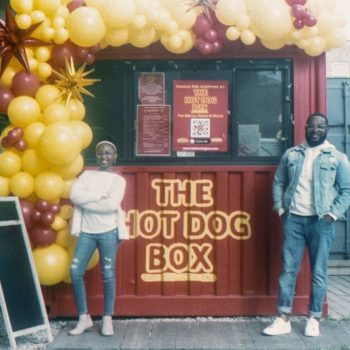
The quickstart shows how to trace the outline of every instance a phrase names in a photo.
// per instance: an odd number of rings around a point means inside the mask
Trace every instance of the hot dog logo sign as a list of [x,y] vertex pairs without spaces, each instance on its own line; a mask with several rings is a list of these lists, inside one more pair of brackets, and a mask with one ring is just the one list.
[[229,239],[240,240],[247,240],[251,238],[251,231],[250,214],[240,210],[229,212],[214,210],[213,183],[210,179],[191,180],[169,179],[153,179],[151,183],[152,191],[155,197],[156,209],[150,209],[142,211],[132,209],[126,212],[126,220],[130,230],[131,239],[142,238],[148,240],[145,249],[145,271],[141,275],[141,279],[145,282],[164,282],[185,281],[216,282],[215,265],[213,258],[213,249],[214,241]]

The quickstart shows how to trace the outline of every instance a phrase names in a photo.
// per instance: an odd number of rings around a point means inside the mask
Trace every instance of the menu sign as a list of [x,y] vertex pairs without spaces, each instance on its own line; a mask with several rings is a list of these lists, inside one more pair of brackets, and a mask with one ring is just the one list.
[[174,80],[174,96],[173,135],[173,147],[174,151],[206,151],[227,152],[228,104],[228,82],[223,80],[208,81],[202,80]]
[[170,105],[137,105],[137,155],[144,156],[170,156]]
[[139,80],[139,104],[156,105],[160,105],[164,104],[164,73],[158,72],[156,73],[140,73]]

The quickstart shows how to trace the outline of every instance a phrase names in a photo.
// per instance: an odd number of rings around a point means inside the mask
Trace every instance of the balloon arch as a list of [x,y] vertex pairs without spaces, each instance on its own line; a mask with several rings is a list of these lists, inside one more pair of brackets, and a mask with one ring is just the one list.
[[[144,48],[159,40],[167,51],[177,54],[183,54],[195,48],[203,55],[217,54],[232,42],[239,40],[246,45],[252,45],[259,39],[266,48],[273,50],[279,49],[286,45],[296,45],[308,55],[315,56],[333,48],[341,47],[345,44],[344,21],[337,13],[336,0],[116,0],[10,0],[10,6],[6,6],[6,19],[0,22],[0,113],[8,117],[8,125],[1,134],[0,173],[0,196],[14,195],[20,197],[23,214],[32,245],[34,258],[40,281],[44,285],[53,285],[62,281],[69,282],[69,267],[75,242],[70,233],[69,223],[73,208],[67,201],[70,188],[76,176],[82,171],[84,163],[81,153],[92,141],[92,131],[88,124],[83,121],[86,113],[82,95],[93,95],[85,88],[98,80],[87,78],[92,71],[85,68],[95,62],[95,54],[108,46],[119,47],[128,44],[138,48]],[[94,267],[99,259],[97,251],[91,260],[88,268]]]

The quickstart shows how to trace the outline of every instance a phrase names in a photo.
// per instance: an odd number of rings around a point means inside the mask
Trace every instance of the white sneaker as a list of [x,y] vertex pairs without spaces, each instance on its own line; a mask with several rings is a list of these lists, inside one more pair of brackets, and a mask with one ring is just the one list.
[[319,336],[320,333],[319,328],[319,321],[314,318],[315,317],[310,317],[307,321],[304,333],[304,335],[310,337],[314,337]]
[[91,319],[90,315],[84,314],[79,316],[79,320],[75,328],[74,328],[68,332],[70,336],[71,335],[79,335],[86,331],[88,329],[92,327],[93,325],[92,319]]
[[103,316],[102,321],[102,325],[101,334],[105,336],[112,336],[114,333],[112,318],[111,316]]
[[268,335],[274,336],[275,335],[280,335],[287,334],[291,333],[291,325],[290,321],[286,321],[282,318],[281,317],[277,317],[272,324],[267,327],[263,330],[263,334]]

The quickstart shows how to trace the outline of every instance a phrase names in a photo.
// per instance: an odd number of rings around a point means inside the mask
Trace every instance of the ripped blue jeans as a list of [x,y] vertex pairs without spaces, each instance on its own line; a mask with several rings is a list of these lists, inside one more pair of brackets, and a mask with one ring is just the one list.
[[75,300],[79,315],[88,313],[86,290],[84,280],[84,276],[86,268],[96,248],[99,250],[100,258],[100,263],[103,280],[104,292],[104,315],[113,315],[114,311],[116,288],[116,281],[115,270],[118,241],[118,237],[116,229],[107,232],[96,234],[92,234],[81,232],[78,239],[73,259],[71,264],[70,271]]

